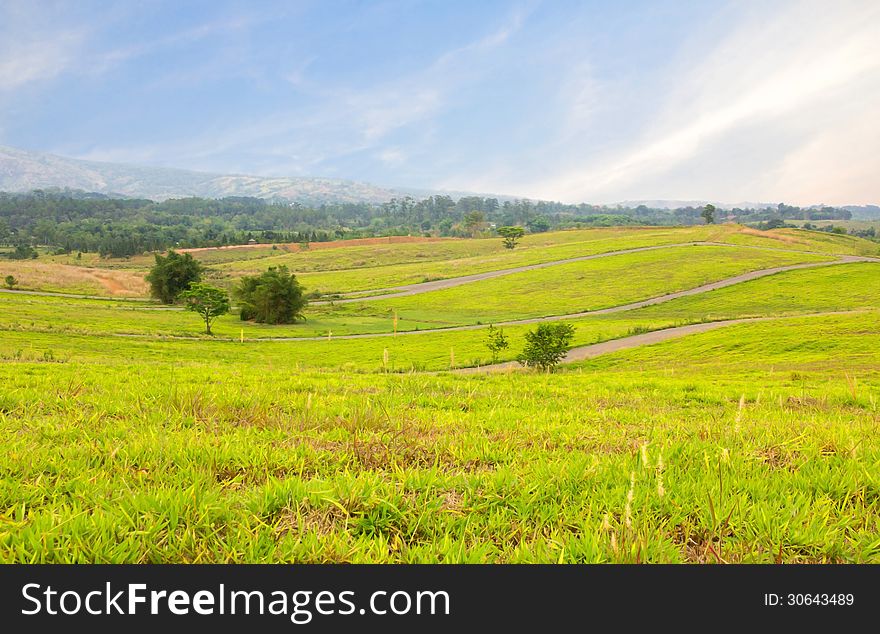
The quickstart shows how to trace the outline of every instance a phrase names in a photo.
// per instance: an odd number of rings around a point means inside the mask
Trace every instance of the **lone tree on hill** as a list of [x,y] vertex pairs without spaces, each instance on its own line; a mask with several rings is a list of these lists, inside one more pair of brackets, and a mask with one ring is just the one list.
[[18,284],[18,280],[12,275],[7,275],[4,281],[7,288],[11,290]]
[[574,334],[574,327],[570,324],[561,322],[541,324],[534,330],[526,333],[526,345],[518,361],[524,365],[538,368],[543,371],[549,372],[553,370],[565,356]]
[[502,237],[505,248],[510,249],[514,249],[519,239],[523,237],[525,232],[522,226],[502,226],[497,229],[497,233]]
[[155,263],[146,278],[151,287],[151,295],[166,304],[173,304],[182,292],[190,288],[192,284],[200,282],[203,268],[189,253],[181,254],[171,250],[166,257],[156,254]]
[[286,266],[270,268],[258,276],[243,276],[233,294],[240,303],[240,316],[242,320],[253,320],[259,323],[284,324],[305,320],[303,312],[308,302],[301,285],[294,274],[289,273]]
[[487,331],[486,341],[486,345],[492,354],[492,363],[497,362],[500,351],[507,349],[509,346],[509,342],[504,334],[503,329],[497,328],[493,325],[490,325]]
[[202,283],[193,283],[188,290],[181,292],[179,296],[184,303],[186,309],[201,315],[205,322],[206,334],[212,335],[211,325],[216,318],[229,312],[230,304],[227,292],[222,289]]
[[701,212],[701,216],[706,222],[706,224],[715,224],[715,217],[716,207],[711,204],[706,204]]

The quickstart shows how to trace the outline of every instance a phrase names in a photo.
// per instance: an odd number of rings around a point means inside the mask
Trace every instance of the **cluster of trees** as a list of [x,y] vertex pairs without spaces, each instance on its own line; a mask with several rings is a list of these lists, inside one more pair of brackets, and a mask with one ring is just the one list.
[[[185,308],[200,315],[205,322],[206,334],[212,335],[211,326],[217,318],[229,312],[231,307],[229,294],[226,290],[202,282],[203,266],[188,253],[181,254],[171,250],[167,256],[156,255],[154,264],[146,278],[150,285],[152,296],[167,304],[182,303]],[[294,274],[289,273],[287,267],[271,267],[260,275],[243,277],[232,291],[240,306],[240,316],[242,320],[273,324],[293,323],[305,319],[304,312],[307,302],[303,289]]]
[[852,228],[848,230],[844,227],[831,224],[820,226],[816,226],[809,222],[803,224],[803,228],[815,231],[819,231],[837,234],[847,234],[871,240],[879,240],[880,236],[873,225],[863,229]]

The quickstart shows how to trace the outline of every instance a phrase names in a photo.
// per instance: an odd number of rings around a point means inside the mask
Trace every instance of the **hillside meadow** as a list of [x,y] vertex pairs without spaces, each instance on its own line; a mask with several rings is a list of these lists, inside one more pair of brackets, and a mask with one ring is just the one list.
[[[765,232],[722,226],[574,231],[532,235],[512,252],[487,239],[337,246],[304,251],[263,248],[198,252],[218,281],[283,263],[337,292],[378,291],[425,276],[457,276],[608,253],[607,257],[553,265],[408,296],[311,306],[304,324],[275,326],[240,321],[235,313],[219,318],[211,338],[193,313],[104,293],[104,300],[0,292],[0,562],[286,562],[801,563],[880,562],[880,261],[841,262],[838,255],[876,255],[876,243],[818,232],[791,230]],[[575,326],[572,348],[687,324],[732,319],[761,318],[562,365],[553,374],[521,369],[465,374],[461,368],[491,364],[485,327],[523,318],[564,320]],[[800,267],[618,313],[570,316],[586,310],[613,308],[762,269]],[[29,266],[48,266],[43,288],[93,295],[51,272],[71,265],[43,255]],[[515,360],[533,323],[502,325],[511,345],[496,360]],[[137,276],[146,271],[131,263],[102,271]],[[111,265],[83,254],[82,270]],[[613,253],[644,246],[663,247],[652,251]]]

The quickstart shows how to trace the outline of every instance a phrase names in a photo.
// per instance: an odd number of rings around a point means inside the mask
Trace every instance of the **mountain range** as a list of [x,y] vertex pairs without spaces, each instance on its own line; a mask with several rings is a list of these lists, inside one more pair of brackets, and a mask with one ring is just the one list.
[[0,146],[0,191],[17,192],[55,188],[80,190],[115,196],[160,200],[190,196],[217,198],[229,196],[250,196],[268,199],[279,198],[310,204],[349,202],[381,203],[407,194],[399,191],[362,182],[327,178],[293,177],[281,178],[220,174],[169,168],[139,166],[80,160],[4,146]]
[[[157,201],[192,196],[211,198],[242,196],[293,201],[308,205],[319,205],[325,203],[381,203],[407,196],[421,198],[436,194],[450,195],[454,198],[465,196],[491,196],[501,200],[515,200],[515,196],[455,191],[439,191],[402,187],[390,188],[359,181],[314,177],[269,177],[235,174],[223,174],[162,167],[151,167],[76,159],[0,145],[0,192],[27,192],[37,189],[77,190],[102,194],[112,197],[144,198]],[[706,200],[631,200],[616,203],[624,207],[645,206],[656,209],[672,209],[684,207],[699,207],[706,204]],[[856,218],[880,218],[880,207],[873,205],[846,205]],[[776,207],[776,203],[754,202],[724,203],[712,201],[719,209]]]

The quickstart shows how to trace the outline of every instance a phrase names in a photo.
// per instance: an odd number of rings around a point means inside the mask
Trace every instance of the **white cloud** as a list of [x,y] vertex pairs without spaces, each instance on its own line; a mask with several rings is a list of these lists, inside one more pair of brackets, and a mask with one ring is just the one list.
[[75,63],[87,34],[87,29],[78,26],[51,27],[57,17],[55,8],[50,5],[41,7],[32,7],[22,2],[11,1],[0,5],[0,93],[9,93],[31,83],[53,79]]
[[[627,122],[618,120],[622,149],[586,155],[574,148],[556,164],[558,174],[531,183],[519,179],[518,191],[536,197],[569,200],[611,201],[629,198],[673,197],[678,198],[733,196],[741,198],[784,197],[789,201],[814,202],[809,196],[841,200],[847,192],[802,187],[804,183],[852,183],[850,163],[811,160],[842,138],[858,138],[873,131],[870,114],[880,106],[880,87],[876,80],[880,67],[880,4],[864,2],[824,3],[764,4],[734,29],[709,46],[716,33],[710,32],[682,51],[684,59],[671,70],[668,93],[642,96],[658,101],[658,112],[638,138],[627,141]],[[717,163],[705,162],[707,154],[728,152],[738,129],[745,136],[736,141],[754,155],[775,153],[778,180],[769,181],[740,164],[738,173],[719,171]],[[766,143],[762,130],[792,130],[789,141],[781,147]],[[473,183],[470,187],[495,191],[513,187],[513,181],[493,183]],[[862,155],[870,167],[854,166],[862,173],[878,172],[878,157]],[[854,101],[864,105],[856,117],[840,108],[840,104]],[[574,99],[570,119],[580,122],[583,105]],[[584,81],[585,95],[595,95],[596,87]],[[763,185],[757,192],[746,188],[759,182]],[[842,115],[827,117],[827,111],[840,111]],[[773,15],[766,15],[767,6],[777,9]],[[672,183],[679,189],[662,189]],[[817,102],[826,110],[817,113]],[[875,184],[873,198],[880,197]],[[824,127],[811,126],[814,120]]]
[[183,165],[196,169],[227,171],[230,167],[224,155],[260,152],[263,168],[242,165],[241,170],[271,176],[307,173],[315,169],[326,174],[332,161],[361,152],[369,152],[385,164],[399,166],[409,157],[399,146],[388,147],[388,138],[396,131],[419,124],[422,137],[430,131],[432,119],[448,107],[455,94],[471,82],[479,81],[488,70],[480,63],[483,58],[506,43],[522,26],[526,13],[516,9],[499,28],[469,44],[444,52],[423,68],[364,88],[328,85],[311,81],[306,72],[313,59],[309,58],[295,66],[283,80],[293,83],[304,94],[316,100],[319,105],[305,106],[295,103],[272,114],[256,117],[249,121],[238,121],[221,129],[208,129],[179,142],[112,148],[102,147],[76,156],[83,159]]

